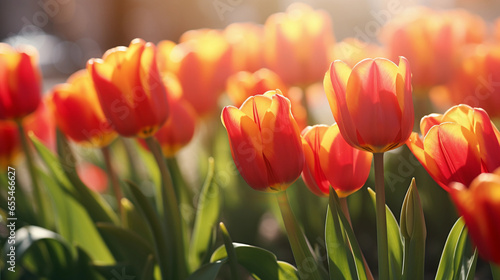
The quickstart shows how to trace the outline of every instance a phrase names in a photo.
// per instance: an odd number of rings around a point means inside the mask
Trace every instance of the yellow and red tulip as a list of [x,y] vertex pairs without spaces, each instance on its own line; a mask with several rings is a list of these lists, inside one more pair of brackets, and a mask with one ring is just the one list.
[[80,70],[69,77],[67,83],[59,85],[53,88],[51,95],[51,108],[58,126],[64,134],[74,141],[81,144],[97,147],[103,147],[107,145],[116,138],[117,134],[105,116],[100,106],[98,97],[91,78],[89,74],[86,70]]
[[246,71],[253,72],[265,66],[263,55],[265,45],[263,40],[264,32],[263,26],[249,22],[245,23],[238,22],[228,25],[224,30],[224,34],[227,41],[230,45],[232,50],[232,63],[233,71]]
[[458,105],[447,111],[444,115],[432,114],[422,118],[420,127],[423,139],[416,133],[412,133],[407,145],[415,156],[439,185],[449,192],[449,185],[453,182],[458,182],[467,186],[481,173],[493,172],[496,168],[500,167],[500,133],[490,120],[488,114],[480,108],[473,108],[466,105]]
[[35,49],[27,46],[21,49],[13,49],[9,44],[0,43],[0,119],[20,119],[35,111],[41,102],[41,94],[40,83],[41,76],[37,64],[38,55]]
[[497,237],[500,236],[500,225],[498,222],[500,219],[500,168],[492,173],[484,173],[475,178],[470,185],[465,185],[455,182],[450,185],[450,195],[460,214],[464,220],[473,243],[476,246],[480,256],[486,260],[494,263],[500,266],[500,239]]
[[294,3],[288,7],[286,13],[279,13],[271,15],[266,21],[264,29],[266,66],[278,74],[288,86],[295,85],[303,86],[320,81],[328,67],[328,62],[331,61],[331,47],[334,42],[334,38],[332,28],[332,23],[329,15],[324,11],[318,10],[314,10],[308,5],[301,3]]
[[128,47],[117,47],[109,50],[104,54],[103,59],[90,59],[87,68],[91,76],[104,114],[119,134],[128,137],[135,136],[146,138],[153,135],[166,120],[169,114],[166,90],[162,82],[156,61],[156,48],[154,44],[135,38]]
[[409,64],[405,57],[400,57],[399,66],[386,59],[380,58],[362,60],[351,69],[346,63],[338,60],[333,62],[325,76],[324,83],[325,91],[334,117],[338,124],[341,133],[347,143],[354,147],[375,153],[385,152],[403,145],[410,135],[413,127],[414,117],[411,84],[411,76]]
[[315,194],[319,196],[328,196],[330,185],[336,191],[339,197],[346,197],[361,188],[367,179],[371,168],[372,154],[352,147],[346,143],[340,134],[339,127],[335,124],[331,126],[317,125],[304,129],[302,133],[302,140],[305,158],[305,164],[302,176],[307,187]]
[[241,175],[250,186],[257,190],[269,192],[283,191],[299,177],[303,169],[304,163],[304,157],[299,129],[290,109],[290,101],[277,91],[270,91],[262,95],[253,96],[247,99],[239,109],[233,106],[228,106],[223,109],[221,117],[223,124],[227,130],[233,159]]

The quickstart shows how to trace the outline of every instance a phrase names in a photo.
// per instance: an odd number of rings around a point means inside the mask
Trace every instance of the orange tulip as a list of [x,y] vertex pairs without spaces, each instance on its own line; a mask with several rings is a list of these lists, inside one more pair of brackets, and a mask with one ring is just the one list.
[[449,192],[450,182],[459,182],[465,185],[470,185],[473,179],[483,172],[491,172],[500,166],[500,133],[490,120],[488,114],[480,108],[472,108],[466,105],[461,105],[450,108],[444,115],[432,114],[421,119],[421,131],[424,138],[420,138],[417,133],[412,133],[407,145],[415,156],[439,185]]
[[94,88],[93,83],[89,74],[86,70],[81,70],[71,75],[66,84],[59,85],[53,88],[51,96],[52,111],[58,126],[64,134],[74,141],[81,144],[97,147],[102,147],[106,146],[118,136],[106,118],[100,106],[97,94]]
[[168,52],[160,55],[169,61],[160,63],[166,68],[160,68],[161,73],[172,72],[178,77],[183,89],[183,96],[194,108],[200,116],[206,115],[216,110],[219,96],[223,92],[226,80],[233,70],[231,68],[231,50],[221,31],[215,30],[202,29],[200,30],[191,30],[182,35],[181,39],[181,43],[171,48],[171,44],[166,45],[166,47],[160,49],[160,52]]
[[26,47],[17,50],[6,44],[0,42],[0,119],[19,119],[35,111],[39,105],[41,100],[40,79],[40,72],[37,66],[37,53],[35,49],[31,47]]
[[286,91],[286,87],[278,75],[266,68],[263,68],[253,73],[245,71],[244,70],[234,74],[228,78],[227,83],[226,90],[230,98],[235,106],[239,107],[248,97],[259,94],[262,94],[269,90],[280,89]]
[[324,11],[313,10],[310,6],[302,3],[295,3],[289,6],[286,13],[279,13],[271,15],[267,20],[264,27],[265,49],[265,58],[267,67],[276,72],[284,81],[288,85],[305,85],[320,81],[328,67],[328,62],[331,61],[331,46],[334,40],[330,16]]
[[128,47],[117,47],[109,50],[104,54],[103,59],[93,59],[89,60],[87,68],[92,78],[103,112],[118,133],[126,137],[135,136],[146,138],[153,135],[166,120],[169,114],[168,107],[167,94],[159,73],[156,62],[156,47],[151,43],[147,43],[140,39],[134,39]]
[[453,77],[453,73],[460,59],[460,52],[462,47],[468,44],[482,42],[485,35],[486,25],[480,17],[469,13],[464,10],[456,10],[440,12],[427,8],[418,8],[409,10],[385,25],[381,33],[381,41],[387,46],[390,58],[395,60],[399,56],[405,56],[412,64],[413,81],[416,92],[425,92],[432,86],[447,82]]
[[351,69],[346,63],[338,60],[332,63],[329,71],[325,74],[324,85],[326,94],[334,117],[338,124],[341,133],[347,143],[354,147],[375,153],[380,153],[402,146],[410,135],[413,127],[414,117],[411,84],[411,76],[409,64],[405,57],[400,57],[399,66],[386,59],[379,58],[362,60]]
[[283,191],[299,177],[303,169],[304,159],[299,128],[291,113],[289,100],[281,95],[278,90],[268,92],[263,95],[253,96],[247,99],[239,109],[233,106],[228,106],[223,109],[221,117],[223,124],[227,130],[233,159],[240,173],[247,183],[253,188],[260,191],[273,192]]
[[302,133],[302,140],[305,158],[305,165],[302,173],[302,177],[308,188],[315,194],[319,196],[328,196],[330,184],[340,197],[346,197],[361,188],[367,179],[371,168],[372,154],[367,152],[356,149],[347,144],[340,134],[337,124],[331,126],[317,125],[311,127],[307,127]]
[[464,58],[452,80],[445,85],[433,88],[430,93],[431,100],[439,107],[444,107],[448,108],[453,105],[460,104],[466,104],[475,107],[480,107],[487,111],[490,116],[500,118],[500,46],[486,46],[482,45],[470,51],[472,52]]
[[500,219],[500,168],[493,173],[488,173],[482,174],[473,180],[469,187],[460,183],[452,183],[450,186],[450,193],[453,201],[464,220],[472,240],[476,247],[481,257],[488,261],[494,262],[496,265],[500,265],[500,230],[500,225],[498,222]]
[[18,155],[21,154],[21,144],[17,126],[14,122],[8,121],[0,121],[0,168],[5,171],[8,166],[13,164]]
[[224,30],[224,34],[227,41],[230,45],[232,50],[232,62],[234,71],[248,71],[253,72],[265,66],[264,65],[263,53],[265,44],[263,40],[264,32],[263,26],[252,23],[243,23],[239,22],[228,25]]

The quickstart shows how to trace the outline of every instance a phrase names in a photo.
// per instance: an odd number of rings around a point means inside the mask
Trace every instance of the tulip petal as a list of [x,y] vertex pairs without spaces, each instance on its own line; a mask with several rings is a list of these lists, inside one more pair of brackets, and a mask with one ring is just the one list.
[[408,61],[405,57],[400,57],[399,65],[398,66],[399,70],[398,75],[396,81],[396,90],[399,106],[400,104],[400,109],[403,113],[401,123],[401,138],[396,142],[403,142],[407,140],[411,133],[413,128],[414,121],[414,109],[412,96],[411,79],[411,75],[410,66]]
[[321,141],[325,133],[328,129],[328,127],[324,125],[318,125],[303,131],[303,147],[305,159],[305,164],[302,176],[306,185],[315,195],[322,196],[327,196],[329,192],[329,188],[330,184],[326,178],[324,173],[321,167],[320,158]]
[[438,125],[443,122],[442,121],[443,115],[434,113],[423,117],[421,120],[420,125],[421,132],[424,137],[434,125]]

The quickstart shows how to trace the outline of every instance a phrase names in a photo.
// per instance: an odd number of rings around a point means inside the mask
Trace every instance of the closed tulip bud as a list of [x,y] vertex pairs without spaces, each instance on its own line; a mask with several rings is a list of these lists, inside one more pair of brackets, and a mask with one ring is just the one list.
[[118,133],[123,136],[130,137],[135,136],[145,138],[152,136],[167,119],[169,112],[168,107],[167,94],[158,70],[156,60],[156,47],[151,43],[147,43],[140,39],[134,39],[128,47],[117,47],[109,50],[104,54],[103,59],[90,59],[87,68],[92,78],[103,113]]
[[302,140],[305,158],[305,164],[302,176],[307,187],[315,194],[319,196],[328,196],[331,185],[339,197],[346,197],[361,188],[367,179],[371,168],[372,154],[367,152],[356,149],[347,144],[340,134],[337,124],[335,124],[331,126],[317,125],[304,129],[302,133]]
[[500,168],[492,173],[484,173],[475,178],[470,185],[466,185],[459,183],[451,183],[450,190],[451,197],[458,210],[459,214],[463,217],[473,243],[476,246],[480,256],[486,260],[494,263],[500,265],[500,230],[500,225],[498,222],[500,219]]
[[407,142],[407,145],[415,156],[439,185],[448,191],[450,182],[459,182],[465,185],[470,185],[473,179],[483,172],[491,172],[500,166],[500,133],[490,120],[488,114],[480,108],[473,108],[466,105],[459,105],[451,108],[444,115],[432,114],[422,118],[420,126],[423,139],[417,133],[413,133]]
[[64,134],[68,136],[71,140],[83,145],[89,145],[95,147],[103,147],[107,145],[116,138],[117,134],[113,129],[104,114],[99,103],[99,100],[89,73],[85,70],[81,70],[72,75],[65,84],[54,87],[51,93],[51,108],[58,126]]
[[346,63],[338,60],[333,62],[325,76],[324,83],[325,91],[334,117],[338,124],[341,133],[347,143],[354,147],[374,153],[380,153],[388,151],[403,145],[413,131],[414,115],[411,86],[411,76],[409,64],[405,57],[400,57],[399,66],[386,59],[380,58],[362,60],[351,69]]
[[223,124],[227,130],[233,159],[240,173],[247,183],[253,188],[260,191],[273,192],[283,191],[299,177],[303,169],[304,163],[304,157],[299,129],[290,109],[290,101],[278,92],[270,91],[262,95],[253,96],[247,99],[239,109],[230,105],[223,109],[221,117]]
[[20,119],[35,111],[41,102],[41,91],[40,87],[41,77],[37,64],[37,53],[35,49],[31,47],[25,47],[21,49],[15,49],[5,43],[0,43],[0,119]]

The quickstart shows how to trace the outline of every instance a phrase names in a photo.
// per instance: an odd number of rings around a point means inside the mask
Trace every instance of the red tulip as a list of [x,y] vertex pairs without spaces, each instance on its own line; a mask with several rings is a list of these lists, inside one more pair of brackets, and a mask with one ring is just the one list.
[[270,91],[262,95],[253,96],[247,99],[239,109],[230,105],[223,109],[221,117],[223,124],[227,130],[233,159],[241,175],[250,186],[257,190],[269,192],[283,191],[299,177],[304,165],[304,158],[299,129],[296,122],[291,113],[290,102],[287,98],[283,97],[279,91]]
[[128,47],[117,47],[109,50],[104,54],[103,59],[93,59],[89,60],[87,68],[91,76],[104,114],[118,133],[126,137],[135,136],[146,138],[153,135],[166,120],[169,114],[168,107],[167,94],[159,73],[156,62],[156,47],[151,43],[147,43],[140,39],[134,39]]
[[37,53],[35,49],[30,47],[26,47],[17,50],[6,44],[0,42],[0,119],[20,119],[35,111],[39,105],[41,100],[40,79],[40,73],[37,64]]
[[410,135],[413,127],[414,117],[411,84],[411,76],[409,64],[405,57],[400,57],[399,67],[387,59],[379,58],[362,60],[351,69],[346,63],[338,60],[332,63],[329,71],[325,74],[324,85],[326,94],[334,117],[338,124],[341,133],[347,143],[354,147],[375,153],[385,152],[403,145]]
[[334,188],[339,197],[346,197],[361,188],[367,179],[371,168],[372,154],[352,147],[346,143],[340,134],[337,124],[331,126],[317,125],[312,127],[308,127],[302,132],[303,136],[303,146],[305,158],[305,164],[302,176],[308,188],[315,194],[319,196],[328,196],[330,184]]
[[14,122],[8,121],[0,121],[0,168],[5,171],[7,167],[12,165],[19,154],[21,154],[21,144],[17,126]]
[[461,105],[450,108],[444,115],[432,114],[421,119],[421,131],[424,138],[420,138],[417,133],[413,133],[407,143],[408,147],[437,183],[449,192],[449,185],[453,182],[459,182],[467,186],[480,174],[486,172],[492,172],[500,166],[500,133],[490,120],[488,114],[480,108],[472,108],[466,105]]

